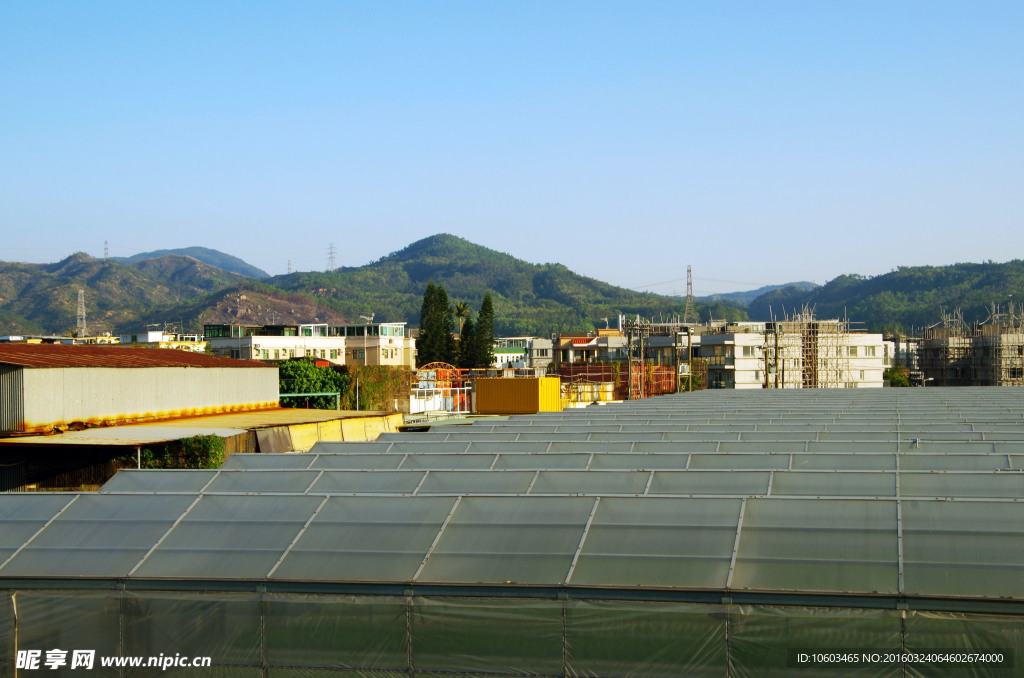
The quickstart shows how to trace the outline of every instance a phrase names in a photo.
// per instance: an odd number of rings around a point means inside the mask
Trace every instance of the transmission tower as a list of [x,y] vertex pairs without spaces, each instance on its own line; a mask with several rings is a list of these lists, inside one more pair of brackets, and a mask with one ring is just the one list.
[[694,306],[692,280],[692,268],[689,264],[687,267],[687,291],[686,302],[683,319],[683,323],[696,323],[698,320]]
[[287,274],[289,274],[289,276],[292,272],[292,265],[290,260],[288,260],[287,263]]
[[108,243],[105,239],[104,244],[104,253],[103,257],[105,262],[108,260],[109,252]]
[[327,271],[330,272],[336,268],[336,251],[335,246],[332,242],[329,246],[328,257],[328,267]]
[[77,315],[77,336],[80,338],[87,336],[88,332],[86,322],[85,293],[84,289],[79,289],[78,292]]

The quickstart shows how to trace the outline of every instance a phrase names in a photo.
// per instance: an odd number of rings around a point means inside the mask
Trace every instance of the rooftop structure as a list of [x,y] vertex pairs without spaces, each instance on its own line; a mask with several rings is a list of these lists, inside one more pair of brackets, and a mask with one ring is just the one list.
[[[373,443],[318,444],[306,455],[234,455],[220,471],[120,473],[97,495],[0,496],[0,518],[11,528],[0,533],[0,584],[20,605],[0,610],[0,628],[14,629],[14,650],[60,642],[128,656],[173,651],[213,657],[216,668],[342,674],[346,672],[573,675],[793,675],[792,650],[1003,652],[1019,658],[1024,650],[1024,503],[1024,392],[1006,389],[704,391],[408,434],[386,433]],[[835,675],[835,666],[820,666],[806,675]]]

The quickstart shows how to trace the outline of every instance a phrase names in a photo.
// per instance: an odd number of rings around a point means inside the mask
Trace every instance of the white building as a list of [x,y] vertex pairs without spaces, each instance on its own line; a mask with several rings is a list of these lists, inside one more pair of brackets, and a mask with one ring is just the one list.
[[304,357],[319,359],[338,365],[368,365],[415,366],[415,342],[406,336],[405,323],[368,323],[355,325],[308,324],[263,326],[243,325],[207,325],[203,328],[213,354],[236,358],[275,361]]
[[553,345],[551,339],[535,337],[503,337],[495,340],[494,344],[495,362],[494,367],[503,368],[545,368],[553,361]]
[[692,336],[694,357],[707,361],[708,388],[752,389],[757,388],[873,388],[882,386],[886,352],[881,334],[850,333],[842,321],[809,319],[772,323],[733,323]]

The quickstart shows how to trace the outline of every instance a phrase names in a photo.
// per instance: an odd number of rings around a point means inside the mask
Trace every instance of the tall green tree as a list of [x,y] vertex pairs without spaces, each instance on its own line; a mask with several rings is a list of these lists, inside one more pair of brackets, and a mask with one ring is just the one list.
[[[348,377],[330,367],[317,367],[311,360],[292,360],[279,364],[279,390],[281,394],[296,393],[312,393],[335,392],[344,393],[348,387]],[[301,397],[281,398],[282,407],[300,408],[305,407],[307,402],[312,409],[335,409],[338,401],[332,396]]]
[[431,279],[425,291],[421,309],[420,334],[417,340],[418,365],[434,362],[454,363],[458,358],[457,346],[454,336],[455,322],[447,293],[443,286],[435,285]]
[[476,347],[475,356],[475,366],[482,368],[491,367],[494,362],[494,341],[495,337],[494,326],[494,312],[492,298],[488,292],[484,297],[477,319],[475,331],[475,340]]
[[464,322],[460,335],[459,346],[459,356],[457,365],[462,368],[470,368],[475,367],[477,350],[476,333],[475,327],[471,315],[467,315]]
[[458,323],[459,331],[461,336],[464,321],[471,316],[471,310],[468,304],[463,301],[455,302],[454,314]]

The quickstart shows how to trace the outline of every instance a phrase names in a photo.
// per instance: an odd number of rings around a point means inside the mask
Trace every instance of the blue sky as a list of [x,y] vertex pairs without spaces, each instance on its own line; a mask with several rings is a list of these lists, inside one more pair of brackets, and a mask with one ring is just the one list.
[[75,251],[124,256],[147,250],[202,245],[234,254],[274,274],[326,268],[328,244],[336,244],[338,265],[360,266],[436,232],[452,233],[531,262],[560,262],[583,274],[628,287],[684,294],[686,265],[692,264],[697,295],[804,279],[822,283],[842,273],[879,274],[900,266],[1024,257],[1024,2],[251,2],[6,2],[0,5],[0,260],[54,262]]

